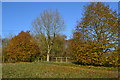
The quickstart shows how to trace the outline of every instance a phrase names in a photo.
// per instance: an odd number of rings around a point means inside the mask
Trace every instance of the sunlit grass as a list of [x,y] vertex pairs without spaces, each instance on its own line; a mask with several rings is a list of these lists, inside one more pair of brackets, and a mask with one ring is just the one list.
[[117,66],[116,68],[114,67],[110,67],[98,66],[91,66],[85,65],[87,66],[83,65],[76,64],[70,63],[66,63],[62,62],[64,63],[56,62],[42,62],[40,63],[48,64],[52,64],[64,66],[70,66],[79,67],[93,69],[106,70],[118,71],[118,70]]
[[32,63],[4,63],[3,66],[3,78],[117,78],[118,76],[118,72],[116,71],[112,71],[116,69],[111,69],[110,71],[109,67],[107,71],[107,68],[90,67],[90,68],[87,66],[83,66],[70,63],[61,63],[45,62],[34,62]]

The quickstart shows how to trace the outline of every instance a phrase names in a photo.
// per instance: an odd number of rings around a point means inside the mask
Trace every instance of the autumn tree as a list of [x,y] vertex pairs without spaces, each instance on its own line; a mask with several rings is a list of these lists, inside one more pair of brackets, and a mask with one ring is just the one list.
[[0,34],[0,47],[2,47],[2,38]]
[[1,37],[2,43],[2,58],[3,62],[6,62],[7,60],[7,54],[6,56],[7,52],[7,49],[9,41],[13,38],[14,35],[11,33],[10,33],[6,35],[5,38],[2,39]]
[[13,37],[9,42],[7,49],[7,56],[10,62],[11,61],[15,61],[13,62],[22,61],[33,61],[31,60],[35,59],[35,57],[39,54],[38,49],[39,49],[35,41],[29,33],[29,31],[26,32],[22,31],[18,34],[18,35]]
[[[50,60],[52,57],[57,57],[58,56],[59,57],[66,56],[68,52],[66,52],[66,46],[65,48],[66,43],[66,39],[65,41],[66,36],[65,35],[57,34],[55,38],[53,37],[50,38],[54,38],[54,45],[53,43],[50,56]],[[46,58],[47,48],[46,44],[47,46],[47,44],[45,40],[47,38],[43,35],[38,35],[40,36],[37,35],[35,36],[34,37],[37,43],[40,48],[41,55],[40,56],[40,57],[45,59]]]
[[40,34],[42,35],[38,34],[35,34],[37,35],[33,35],[33,37],[35,40],[39,48],[40,48],[39,51],[41,54],[37,57],[40,58],[40,57],[46,59],[47,48],[46,44],[47,45],[46,39],[45,35]]
[[0,64],[2,61],[2,39],[0,34]]
[[[116,11],[112,11],[109,7],[100,2],[95,2],[97,3],[92,3],[89,5],[85,7],[85,11],[82,19],[77,26],[76,29],[75,33],[78,34],[80,34],[80,36],[78,36],[80,39],[80,45],[77,46],[80,46],[76,48],[78,49],[75,55],[82,55],[81,57],[77,57],[77,60],[84,63],[88,64],[105,65],[105,60],[110,62],[106,63],[109,64],[117,65],[118,56],[117,58],[118,53],[115,51],[117,51],[118,43],[118,17]],[[112,57],[109,58],[109,56],[116,56],[116,60],[115,58],[113,58],[114,60],[113,61],[109,61]],[[84,59],[80,59],[83,58],[84,56]],[[111,63],[112,62],[114,63]]]
[[39,35],[39,36],[43,35],[45,37],[44,40],[47,47],[47,61],[49,61],[49,56],[51,52],[52,47],[54,43],[54,39],[56,36],[61,30],[64,26],[64,22],[62,18],[57,10],[55,11],[50,10],[46,10],[44,11],[40,14],[41,15],[37,17],[32,24],[33,27],[32,30],[33,31],[35,35]]
[[52,52],[53,56],[57,57],[61,57],[66,54],[64,54],[65,48],[65,40],[66,36],[64,35],[59,35],[61,34],[57,35],[56,36],[54,40],[54,44],[52,50]]
[[15,36],[11,33],[8,34],[4,37],[6,38],[1,38],[2,51],[3,54],[1,55],[5,55],[6,53],[6,49],[10,40]]
[[6,61],[7,57],[6,56],[7,52],[7,48],[9,40],[8,38],[4,38],[3,40],[2,38],[2,49],[1,49],[2,51],[2,55],[3,61]]

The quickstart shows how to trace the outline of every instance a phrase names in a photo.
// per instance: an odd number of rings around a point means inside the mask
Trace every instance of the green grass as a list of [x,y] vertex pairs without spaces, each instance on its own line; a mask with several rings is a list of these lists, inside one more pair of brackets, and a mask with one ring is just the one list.
[[79,67],[84,68],[93,69],[106,70],[114,71],[118,71],[118,68],[113,67],[109,67],[97,66],[89,66],[81,65],[70,63],[66,63],[54,62],[43,62],[41,63],[48,64],[53,64],[63,66],[68,66]]
[[35,62],[31,63],[4,63],[3,66],[3,70],[2,72],[3,78],[116,78],[118,77],[118,73],[116,68],[99,67],[87,66],[78,65],[70,63],[63,63],[47,62]]
[[2,77],[2,64],[0,62],[0,80]]

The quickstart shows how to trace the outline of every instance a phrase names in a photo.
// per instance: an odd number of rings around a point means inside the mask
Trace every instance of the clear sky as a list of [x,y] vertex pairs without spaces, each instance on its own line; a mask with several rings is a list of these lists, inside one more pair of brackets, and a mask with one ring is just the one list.
[[[53,9],[53,10],[57,9],[60,13],[65,22],[65,30],[61,33],[67,36],[67,39],[71,38],[72,34],[72,32],[77,23],[76,21],[77,21],[78,19],[79,21],[82,16],[84,10],[84,6],[89,4],[89,2],[3,2],[2,5],[2,36],[3,38],[9,34],[10,33],[14,34],[15,35],[16,35],[23,30],[24,31],[30,30],[31,26],[31,24],[36,17],[39,16],[39,15],[43,10],[48,9]],[[109,5],[111,9],[116,10],[118,10],[118,3],[116,2],[107,2],[103,4]]]

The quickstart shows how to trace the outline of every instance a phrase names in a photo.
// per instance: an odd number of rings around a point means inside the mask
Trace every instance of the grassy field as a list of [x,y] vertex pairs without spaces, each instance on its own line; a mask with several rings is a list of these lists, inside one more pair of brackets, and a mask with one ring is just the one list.
[[118,77],[118,73],[117,68],[100,67],[89,66],[75,65],[77,64],[67,63],[63,63],[47,62],[35,62],[31,63],[4,63],[3,66],[2,77],[5,78],[116,78]]

